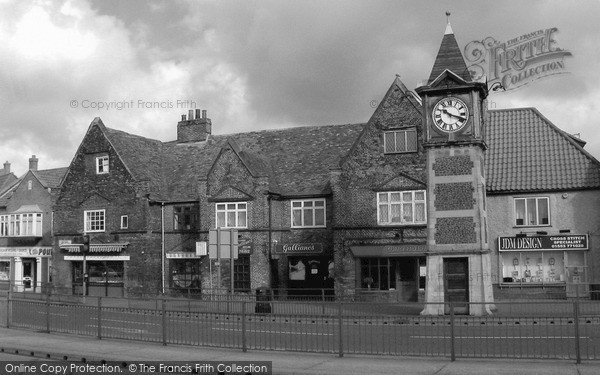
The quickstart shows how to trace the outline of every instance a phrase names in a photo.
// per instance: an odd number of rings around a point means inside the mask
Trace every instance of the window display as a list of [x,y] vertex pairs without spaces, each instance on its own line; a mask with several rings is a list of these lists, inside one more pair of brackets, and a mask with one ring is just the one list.
[[500,253],[500,259],[503,275],[502,282],[507,283],[534,284],[557,284],[586,282],[585,274],[586,266],[585,253],[581,251],[525,251],[521,252],[513,251]]

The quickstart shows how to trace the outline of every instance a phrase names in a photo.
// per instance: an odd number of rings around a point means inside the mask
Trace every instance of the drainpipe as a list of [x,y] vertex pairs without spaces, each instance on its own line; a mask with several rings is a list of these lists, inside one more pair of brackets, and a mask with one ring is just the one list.
[[164,215],[164,202],[161,202],[161,265],[162,269],[161,273],[162,285],[162,295],[166,294],[165,293],[165,255],[166,257],[165,250],[165,238]]

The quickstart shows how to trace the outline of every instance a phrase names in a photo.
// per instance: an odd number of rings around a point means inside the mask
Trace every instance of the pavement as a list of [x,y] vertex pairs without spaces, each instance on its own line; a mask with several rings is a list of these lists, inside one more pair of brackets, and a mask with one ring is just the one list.
[[209,361],[219,362],[232,361],[236,363],[266,361],[272,362],[273,374],[296,374],[343,375],[362,374],[366,375],[393,374],[434,374],[438,375],[501,374],[513,375],[518,374],[600,375],[600,361],[584,361],[580,365],[571,360],[467,359],[459,358],[453,362],[448,358],[352,355],[346,354],[341,358],[334,354],[317,354],[297,352],[271,351],[252,351],[244,352],[238,349],[229,349],[206,347],[174,345],[123,340],[103,339],[66,334],[48,333],[31,330],[0,328],[0,360],[13,359],[17,353],[23,361],[34,360],[50,360],[92,363],[98,361],[129,363],[138,363],[154,361],[184,361],[202,363]]

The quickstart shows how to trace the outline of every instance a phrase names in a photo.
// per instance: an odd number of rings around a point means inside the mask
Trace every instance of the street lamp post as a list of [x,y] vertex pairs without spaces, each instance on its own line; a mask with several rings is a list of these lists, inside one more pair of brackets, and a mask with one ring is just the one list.
[[84,233],[82,240],[81,252],[83,257],[83,300],[85,304],[85,300],[87,293],[88,284],[87,265],[87,261],[86,257],[88,252],[89,252],[89,240],[90,242],[89,235],[88,235]]

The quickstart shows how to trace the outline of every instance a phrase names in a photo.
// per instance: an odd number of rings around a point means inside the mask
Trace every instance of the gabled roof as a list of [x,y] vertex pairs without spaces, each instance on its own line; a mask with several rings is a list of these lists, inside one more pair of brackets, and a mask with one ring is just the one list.
[[600,188],[600,163],[586,151],[570,136],[558,128],[542,115],[534,108],[521,108],[519,109],[489,110],[487,141],[489,148],[486,154],[486,179],[488,193],[516,192],[532,192]]
[[2,191],[0,191],[0,207],[6,207],[11,196],[10,192],[14,190],[24,181],[26,176],[30,173],[37,179],[44,188],[48,188],[55,189],[60,187],[63,179],[69,169],[65,167],[63,168],[59,168],[35,171],[30,170],[18,179],[16,179]]
[[431,84],[434,80],[446,70],[453,72],[467,82],[472,81],[472,79],[455,37],[449,24],[448,24],[429,78],[427,84]]

